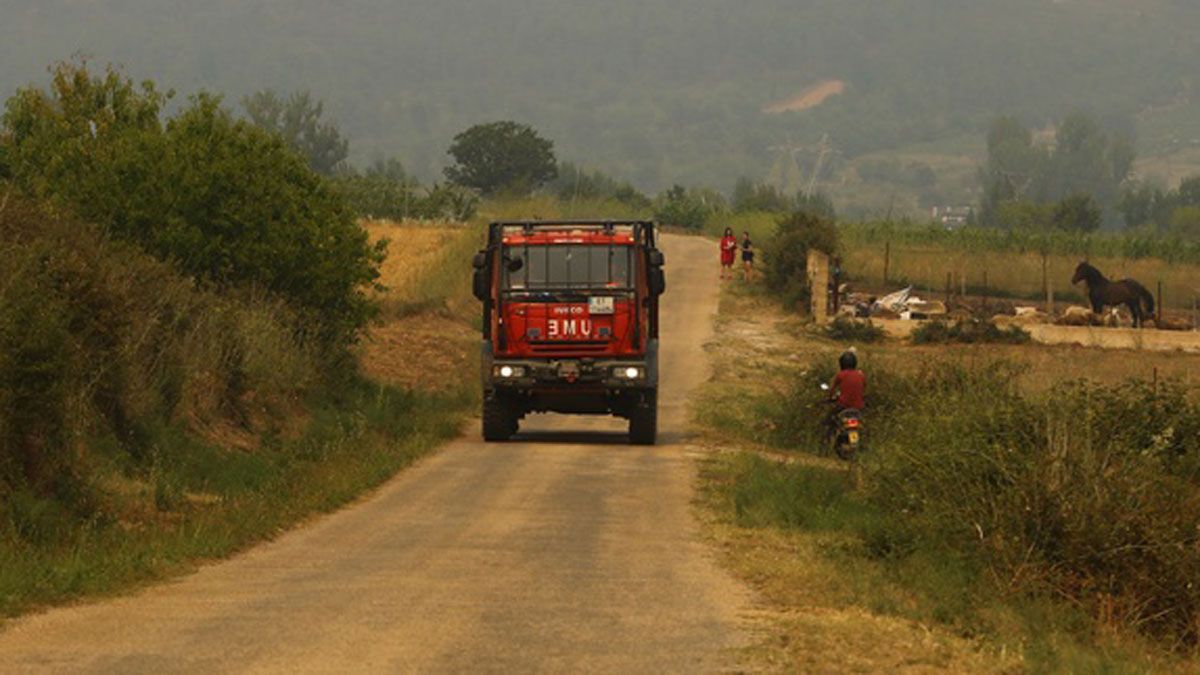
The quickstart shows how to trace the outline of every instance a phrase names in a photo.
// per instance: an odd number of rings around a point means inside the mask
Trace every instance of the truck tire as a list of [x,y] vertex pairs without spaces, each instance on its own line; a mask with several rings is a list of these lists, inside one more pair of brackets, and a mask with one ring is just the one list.
[[645,393],[641,402],[633,408],[629,420],[629,438],[631,443],[637,445],[652,445],[656,444],[657,424],[657,390],[650,390]]
[[509,440],[518,430],[518,419],[511,404],[502,397],[496,395],[484,396],[482,416],[482,434],[485,441],[492,442]]

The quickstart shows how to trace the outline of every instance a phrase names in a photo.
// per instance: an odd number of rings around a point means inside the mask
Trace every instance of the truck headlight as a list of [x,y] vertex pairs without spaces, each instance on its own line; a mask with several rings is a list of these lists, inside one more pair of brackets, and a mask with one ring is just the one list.
[[614,376],[618,378],[631,380],[641,378],[643,374],[642,369],[637,367],[630,366],[626,367],[618,367],[614,369]]
[[495,376],[502,378],[514,378],[523,377],[525,370],[522,366],[517,366],[503,365],[495,368],[493,372]]

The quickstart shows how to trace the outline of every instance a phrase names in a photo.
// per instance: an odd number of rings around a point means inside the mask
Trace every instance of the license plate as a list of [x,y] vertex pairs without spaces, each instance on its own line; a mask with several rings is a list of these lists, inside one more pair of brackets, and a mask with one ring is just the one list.
[[859,441],[859,432],[855,431],[850,431],[848,437],[849,443],[853,444],[857,444]]
[[589,298],[589,313],[593,315],[604,314],[614,314],[614,299],[609,296],[594,296]]

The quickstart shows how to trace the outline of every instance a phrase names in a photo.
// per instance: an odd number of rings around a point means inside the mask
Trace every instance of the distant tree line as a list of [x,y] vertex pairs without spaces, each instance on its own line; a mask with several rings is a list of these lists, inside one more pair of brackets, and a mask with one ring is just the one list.
[[1000,117],[993,122],[987,135],[987,160],[979,172],[983,195],[979,217],[981,224],[1002,227],[1043,227],[1087,231],[1099,229],[1109,213],[1113,215],[1136,158],[1132,141],[1123,134],[1106,132],[1088,115],[1077,113],[1068,116],[1058,124],[1052,140],[1044,141],[1035,138],[1034,131],[1014,117]]

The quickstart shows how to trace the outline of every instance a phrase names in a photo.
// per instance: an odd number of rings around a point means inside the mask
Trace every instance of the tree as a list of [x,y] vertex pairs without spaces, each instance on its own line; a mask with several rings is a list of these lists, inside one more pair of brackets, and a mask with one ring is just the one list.
[[1135,157],[1132,142],[1124,135],[1107,133],[1090,117],[1080,112],[1065,117],[1058,127],[1053,146],[1040,146],[1035,143],[1031,131],[1013,117],[1001,117],[994,121],[988,135],[988,159],[980,174],[984,194],[980,218],[985,224],[999,225],[1004,203],[1029,200],[1040,204],[1053,204],[1070,200],[1085,193],[1101,211],[1114,208],[1126,214],[1126,218],[1140,216],[1138,199],[1126,202],[1122,190],[1129,177]]
[[775,234],[766,249],[769,253],[766,260],[764,281],[768,288],[782,297],[788,305],[806,304],[812,293],[807,274],[808,252],[814,249],[834,256],[840,249],[839,233],[833,220],[810,212],[797,212],[783,217],[777,222]]
[[547,184],[547,188],[562,200],[585,199],[612,199],[637,209],[647,209],[651,204],[651,200],[627,182],[618,180],[598,170],[589,171],[570,162],[564,162],[559,165],[558,175]]
[[308,91],[291,93],[286,99],[280,97],[275,91],[268,89],[244,98],[242,104],[251,122],[257,126],[279,135],[293,148],[304,156],[313,170],[323,175],[332,175],[348,156],[349,143],[333,123],[322,123],[323,101],[314,101]]
[[327,346],[343,345],[353,340],[374,309],[365,291],[376,281],[382,248],[371,244],[341,197],[280,137],[232,116],[214,95],[200,95],[164,125],[160,116],[165,97],[150,82],[137,87],[114,68],[94,77],[84,64],[64,63],[56,67],[49,92],[32,87],[20,90],[6,103],[3,132],[12,162],[13,181],[21,191],[105,228],[110,235],[133,243],[161,259],[170,261],[202,283],[216,288],[249,287],[264,289],[284,299],[310,321],[303,328]]
[[1017,230],[1044,230],[1053,218],[1053,205],[1040,203],[1027,200],[1012,200],[999,205],[993,216],[992,225]]
[[1175,210],[1171,217],[1169,231],[1176,236],[1195,241],[1200,241],[1200,206],[1186,206]]
[[1102,211],[1094,202],[1091,196],[1086,194],[1075,194],[1065,198],[1055,205],[1051,218],[1052,225],[1057,229],[1084,232],[1093,232],[1099,229],[1102,223]]
[[473,126],[457,135],[448,151],[456,163],[445,169],[445,176],[454,184],[478,190],[485,195],[507,192],[525,195],[559,175],[552,141],[540,137],[532,127],[510,121],[500,121]]
[[984,192],[981,208],[981,221],[988,225],[1000,225],[1000,213],[1003,203],[1022,201],[1044,160],[1044,153],[1033,144],[1032,132],[1015,118],[1006,116],[998,118],[992,123],[987,136],[987,158],[985,166],[980,170],[980,179]]

